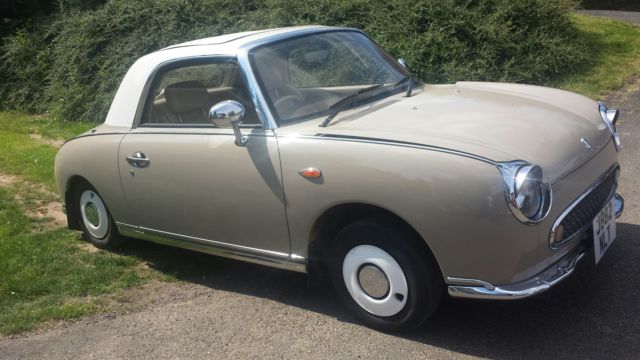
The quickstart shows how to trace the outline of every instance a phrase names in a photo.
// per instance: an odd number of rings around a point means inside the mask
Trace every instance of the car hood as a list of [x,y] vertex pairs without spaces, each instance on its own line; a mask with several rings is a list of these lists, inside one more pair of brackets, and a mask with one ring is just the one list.
[[[369,138],[378,140],[407,142],[444,148],[472,154],[498,162],[516,160],[524,160],[541,166],[552,183],[588,160],[607,144],[611,137],[608,129],[600,117],[596,102],[580,95],[560,90],[536,86],[497,83],[460,82],[453,85],[429,85],[417,90],[416,94],[408,98],[398,95],[342,113],[326,128],[318,128],[316,122],[305,122],[308,131],[312,131],[314,135]],[[294,126],[291,130],[300,133],[301,126]],[[591,148],[584,145],[585,140]]]

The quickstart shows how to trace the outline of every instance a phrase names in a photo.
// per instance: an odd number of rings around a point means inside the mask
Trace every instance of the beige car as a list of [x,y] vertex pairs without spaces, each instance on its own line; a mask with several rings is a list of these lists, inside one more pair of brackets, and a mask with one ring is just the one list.
[[520,299],[545,291],[569,275],[586,254],[598,262],[615,237],[616,217],[622,213],[623,199],[617,194],[619,138],[615,126],[617,111],[579,95],[555,89],[513,84],[462,82],[450,85],[427,85],[414,80],[402,60],[396,61],[358,29],[307,26],[232,34],[175,45],[142,57],[129,69],[116,94],[104,124],[67,142],[57,154],[55,169],[58,187],[66,206],[69,228],[82,230],[88,241],[105,249],[131,237],[305,273],[312,279],[330,278],[343,302],[371,327],[386,330],[414,329],[433,313],[443,295],[482,299]]

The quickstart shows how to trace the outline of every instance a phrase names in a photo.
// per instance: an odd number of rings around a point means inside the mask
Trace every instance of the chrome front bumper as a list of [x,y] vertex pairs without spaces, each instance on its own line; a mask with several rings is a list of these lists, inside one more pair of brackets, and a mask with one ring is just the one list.
[[[513,300],[529,297],[544,292],[570,275],[574,270],[577,264],[586,254],[591,249],[583,244],[562,258],[552,266],[532,278],[523,281],[518,283],[496,286],[484,281],[471,279],[448,278],[449,283],[458,283],[455,285],[449,285],[448,292],[452,297],[482,299]],[[624,199],[620,194],[614,194],[616,219],[622,214],[624,207]]]

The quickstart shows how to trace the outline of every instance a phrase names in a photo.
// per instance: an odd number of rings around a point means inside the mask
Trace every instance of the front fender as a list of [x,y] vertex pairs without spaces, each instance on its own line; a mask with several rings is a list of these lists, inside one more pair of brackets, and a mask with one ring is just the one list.
[[[327,209],[338,204],[351,203],[364,203],[379,206],[401,217],[420,234],[435,256],[445,277],[477,278],[497,284],[510,282],[529,265],[539,261],[539,231],[537,227],[524,225],[516,220],[506,206],[503,183],[495,164],[470,157],[433,150],[362,142],[334,141],[316,137],[280,137],[279,142],[293,253],[307,255],[310,232],[317,218]],[[321,169],[323,178],[312,180],[301,177],[297,171],[311,166]]]

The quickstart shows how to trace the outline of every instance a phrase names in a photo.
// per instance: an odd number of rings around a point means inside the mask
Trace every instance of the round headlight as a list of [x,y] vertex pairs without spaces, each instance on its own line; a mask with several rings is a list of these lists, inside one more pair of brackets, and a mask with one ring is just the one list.
[[518,160],[517,162],[505,163],[499,165],[505,184],[505,192],[507,202],[512,212],[517,219],[525,223],[530,224],[536,223],[542,221],[547,215],[551,206],[551,187],[549,183],[545,178],[542,170],[539,166],[526,163]]
[[540,211],[543,203],[542,178],[542,171],[540,167],[536,166],[523,166],[518,171],[516,177],[515,189],[516,193],[516,203],[521,212],[529,219],[534,218]]

